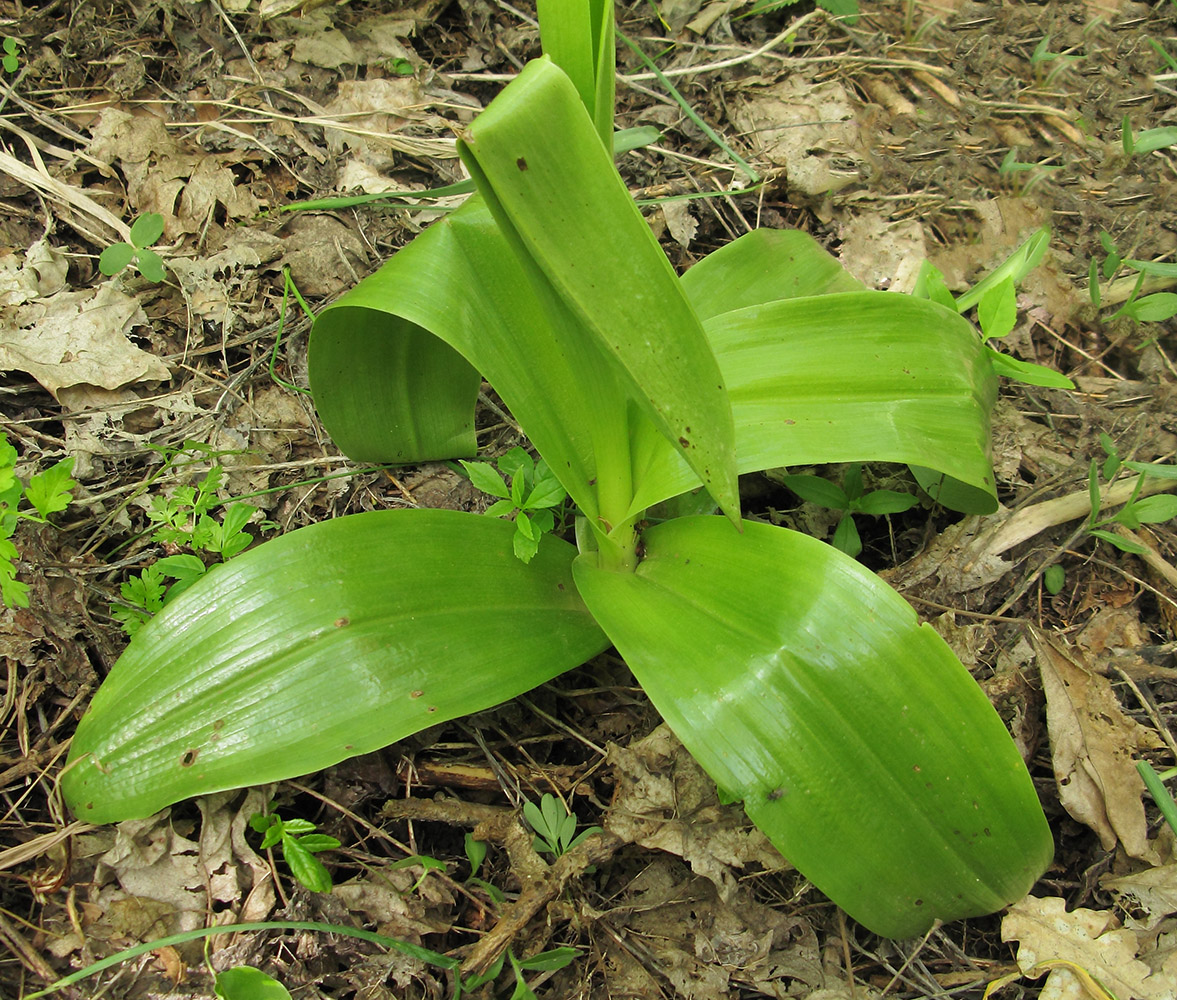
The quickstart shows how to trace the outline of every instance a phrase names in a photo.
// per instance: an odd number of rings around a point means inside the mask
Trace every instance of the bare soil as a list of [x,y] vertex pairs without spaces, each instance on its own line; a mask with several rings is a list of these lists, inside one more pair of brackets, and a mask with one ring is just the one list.
[[[521,956],[568,944],[582,953],[567,969],[530,976],[538,997],[980,997],[1032,935],[1000,915],[944,926],[919,942],[882,941],[846,920],[727,805],[665,729],[620,660],[609,654],[518,700],[293,783],[178,805],[152,820],[99,829],[72,822],[54,788],[76,720],[127,641],[111,610],[123,581],[168,552],[147,534],[150,499],[196,481],[216,462],[228,473],[223,492],[263,508],[262,536],[354,511],[411,505],[477,508],[470,484],[444,464],[375,472],[346,461],[318,423],[310,401],[270,377],[276,337],[277,377],[304,386],[307,321],[293,308],[280,323],[286,268],[313,309],[332,301],[438,215],[427,206],[281,212],[294,202],[348,192],[434,188],[461,177],[450,139],[539,48],[533,7],[475,0],[399,2],[0,0],[0,34],[18,39],[19,68],[0,77],[0,326],[0,418],[26,473],[74,455],[76,501],[49,526],[22,525],[16,536],[31,606],[0,610],[0,793],[0,994],[19,998],[104,955],[190,927],[252,919],[310,919],[366,928],[460,956],[488,937]],[[753,188],[624,47],[619,49],[619,125],[657,124],[664,139],[622,159],[625,179],[641,198],[720,191],[725,196],[651,206],[648,217],[678,268],[758,225],[808,230],[871,287],[909,290],[925,257],[962,291],[1044,224],[1053,230],[1046,261],[1019,289],[1019,321],[1004,349],[1070,375],[1076,392],[1005,385],[994,430],[1001,512],[964,520],[925,501],[902,516],[861,522],[864,556],[943,633],[988,692],[1027,758],[1056,836],[1057,860],[1033,894],[1092,914],[1096,977],[1119,983],[1121,1000],[1171,996],[1177,891],[1171,834],[1133,779],[1133,757],[1167,768],[1177,760],[1177,537],[1170,522],[1136,529],[1143,556],[1083,536],[1088,469],[1106,434],[1124,459],[1173,463],[1177,442],[1176,326],[1113,316],[1135,289],[1130,272],[1100,277],[1100,306],[1089,293],[1089,264],[1108,258],[1100,234],[1127,259],[1171,262],[1177,247],[1177,158],[1171,148],[1128,156],[1121,133],[1177,125],[1177,5],[1171,2],[862,3],[863,17],[848,25],[802,3],[756,14],[747,3],[622,5],[618,25],[657,59],[699,114],[767,179]],[[300,931],[216,938],[208,954],[216,970],[248,962],[276,975],[297,998],[448,997],[445,975],[360,941]],[[152,951],[62,993],[72,997],[211,996],[213,984],[198,945]],[[245,825],[267,801],[339,838],[344,848],[324,856],[337,886],[332,895],[307,893]],[[608,826],[610,842],[548,867],[517,823],[519,803],[552,790],[565,797],[583,823]],[[106,300],[97,257],[137,215],[163,213],[164,283],[122,273]],[[833,520],[766,476],[742,483],[749,513],[826,536]],[[10,347],[44,344],[80,312],[103,338],[16,363]],[[521,440],[490,392],[480,413],[480,444],[493,457]],[[474,829],[491,846],[478,883],[469,883],[463,836]],[[867,468],[868,484],[913,490],[902,469]],[[1045,980],[1021,978],[999,996],[1037,996]],[[1057,563],[1066,573],[1057,595],[1044,588],[1042,572]],[[445,868],[395,864],[424,854]],[[1045,502],[1078,497],[1069,514]]]

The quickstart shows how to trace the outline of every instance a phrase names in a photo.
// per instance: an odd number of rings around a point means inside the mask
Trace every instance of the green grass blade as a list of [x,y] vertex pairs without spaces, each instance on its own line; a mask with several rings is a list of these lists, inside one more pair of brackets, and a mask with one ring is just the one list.
[[678,279],[616,171],[567,77],[546,58],[530,63],[469,128],[458,147],[500,225],[520,252],[533,260],[572,311],[627,374],[634,397],[645,414],[694,470],[729,516],[739,518],[730,411],[720,372],[698,321],[681,290]]
[[813,538],[761,523],[747,523],[737,536],[718,518],[691,518],[661,523],[643,534],[647,554],[634,574],[605,573],[581,558],[573,565],[576,582],[587,603],[667,722],[728,797],[742,799],[749,816],[804,875],[867,928],[887,936],[907,939],[943,921],[995,911],[1025,894],[1050,861],[1053,845],[1033,784],[999,717],[942,640],[892,589],[849,558]]
[[456,511],[412,509],[359,514],[325,522],[282,536],[215,568],[140,630],[97,693],[71,744],[70,767],[60,782],[67,802],[78,816],[96,824],[144,816],[184,797],[296,776],[381,747],[421,729],[507,700],[582,662],[608,644],[577,596],[569,571],[575,549],[550,535],[541,539],[538,555],[526,566],[512,555],[513,524]]

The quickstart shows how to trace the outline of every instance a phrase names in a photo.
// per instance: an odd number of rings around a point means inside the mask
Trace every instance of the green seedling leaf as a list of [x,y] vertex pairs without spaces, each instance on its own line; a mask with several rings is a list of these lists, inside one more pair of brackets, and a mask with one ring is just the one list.
[[1177,517],[1177,497],[1170,495],[1156,495],[1135,501],[1131,506],[1136,519],[1141,523],[1160,523]]
[[1106,542],[1120,550],[1131,554],[1142,555],[1148,552],[1147,547],[1113,532],[1102,529],[1092,528],[1088,530],[1091,536]]
[[531,455],[523,447],[515,446],[510,449],[499,458],[496,463],[501,473],[513,478],[521,474],[527,478],[535,472],[535,463]]
[[1124,315],[1141,322],[1164,322],[1177,315],[1177,293],[1156,293],[1128,302],[1118,311],[1117,315]]
[[1027,384],[1055,388],[1074,389],[1074,383],[1066,376],[1047,367],[1016,359],[987,347],[994,370],[998,374]]
[[[479,462],[470,462],[462,460],[461,464],[466,471],[473,485],[482,492],[497,497],[509,500],[511,495],[506,483],[495,469],[487,463]],[[516,506],[512,503],[512,509]]]
[[161,257],[151,249],[141,249],[136,253],[137,267],[141,275],[148,280],[157,283],[162,282],[166,276],[165,268]]
[[218,973],[214,982],[214,991],[219,1000],[291,1000],[291,995],[281,983],[272,977],[256,968],[249,966],[239,966]]
[[466,832],[464,839],[464,845],[466,857],[470,866],[469,880],[474,878],[486,857],[488,849],[487,842],[474,839],[472,833]]
[[539,953],[533,956],[518,961],[518,967],[523,970],[532,971],[557,971],[566,967],[578,958],[581,953],[579,949],[570,947],[562,947]]
[[1130,122],[1129,116],[1125,114],[1122,119],[1121,127],[1122,129],[1122,147],[1123,151],[1126,156],[1132,156],[1135,151],[1135,142]]
[[976,304],[995,286],[1008,279],[1016,286],[1041,262],[1049,245],[1050,235],[1050,226],[1043,226],[1022,244],[1000,265],[975,286],[957,299],[957,307],[961,313],[965,313]]
[[956,301],[946,284],[942,272],[926,260],[922,262],[915,286],[911,293],[913,297],[929,299],[955,312],[959,311]]
[[517,509],[515,504],[509,499],[502,499],[496,501],[488,507],[484,513],[487,516],[497,517],[508,516]]
[[1065,584],[1065,570],[1063,566],[1059,564],[1053,564],[1044,571],[1043,578],[1043,583],[1047,591],[1052,595],[1056,595],[1061,592]]
[[134,247],[124,242],[119,242],[105,248],[99,256],[99,271],[106,276],[113,276],[119,273],[134,259],[136,252]]
[[1177,263],[1172,263],[1160,261],[1149,261],[1129,259],[1123,262],[1128,266],[1146,275],[1162,277],[1177,277]]
[[70,457],[60,461],[45,471],[30,477],[25,488],[25,496],[42,518],[46,518],[51,514],[65,509],[72,500],[72,490],[78,485],[71,477],[74,459]]
[[524,510],[534,510],[557,507],[567,499],[567,494],[559,480],[544,467],[536,483],[521,505]]
[[281,839],[281,844],[283,856],[294,878],[309,890],[316,892],[329,892],[332,887],[332,880],[326,868],[302,843],[300,838],[289,836],[284,833]]
[[1102,297],[1099,285],[1099,274],[1097,261],[1093,258],[1090,263],[1089,270],[1089,296],[1092,303],[1097,308],[1101,305]]
[[1012,277],[1007,277],[988,289],[978,303],[978,320],[985,339],[1001,338],[1009,334],[1014,328],[1017,318],[1016,293]]
[[804,500],[832,510],[848,510],[850,501],[843,489],[836,484],[815,475],[785,475],[778,478],[781,482]]
[[132,225],[130,231],[130,241],[135,248],[142,250],[154,244],[162,235],[164,231],[164,220],[162,215],[158,213],[147,213],[139,217]]
[[851,463],[845,471],[842,486],[852,508],[862,496],[864,490],[861,463]]
[[846,514],[839,522],[835,529],[831,542],[834,547],[854,559],[861,553],[863,546],[860,535],[852,515]]
[[1102,503],[1099,485],[1098,470],[1098,464],[1096,459],[1092,458],[1089,466],[1088,479],[1088,494],[1090,510],[1088,520],[1088,525],[1094,525],[1098,518]]
[[854,511],[873,516],[878,516],[899,513],[909,510],[919,502],[918,498],[912,495],[890,490],[876,490],[863,496],[851,506]]
[[1144,130],[1135,136],[1133,153],[1142,154],[1177,145],[1177,127],[1172,126]]
[[1177,479],[1177,464],[1145,463],[1133,461],[1126,461],[1122,464],[1127,468],[1151,477],[1165,479]]
[[[670,727],[721,788],[743,801],[746,813],[805,875],[857,920],[890,937],[914,937],[941,921],[992,909],[1023,896],[1049,861],[1054,847],[1031,778],[988,699],[935,632],[900,597],[866,569],[817,539],[763,523],[745,522],[743,534],[733,535],[720,518],[683,518],[653,526],[643,534],[647,553],[634,573],[606,573],[581,557],[573,568],[581,593]],[[755,698],[738,697],[753,669],[758,677]],[[774,566],[773,586],[765,587],[758,567]],[[880,719],[903,720],[894,728],[880,726]]]

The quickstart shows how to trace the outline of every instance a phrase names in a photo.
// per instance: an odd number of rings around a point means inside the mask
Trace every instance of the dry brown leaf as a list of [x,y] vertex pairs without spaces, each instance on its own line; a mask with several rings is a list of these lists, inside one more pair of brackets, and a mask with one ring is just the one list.
[[927,255],[923,226],[916,220],[892,221],[877,213],[861,212],[854,215],[843,228],[839,258],[844,268],[869,288],[909,292],[914,288],[920,268]]
[[1101,886],[1115,894],[1121,905],[1145,911],[1150,919],[1158,919],[1177,912],[1177,864],[1170,864],[1119,877],[1105,877],[1100,880]]
[[27,371],[52,394],[64,387],[82,384],[111,389],[143,380],[169,381],[172,375],[162,361],[131,343],[126,337],[131,328],[148,323],[138,300],[119,291],[113,282],[106,282],[93,291],[64,291],[25,304],[16,311],[14,328],[6,333],[0,345],[0,370]]
[[[1079,908],[1067,913],[1064,899],[1028,897],[1012,907],[1002,923],[1002,940],[1019,942],[1017,961],[1024,974],[1035,974],[1044,963],[1065,962],[1084,970],[1114,993],[1119,1000],[1172,1000],[1177,994],[1177,980],[1165,969],[1154,973],[1138,956],[1140,941],[1134,931],[1120,927],[1113,913]],[[1064,967],[1052,968],[1041,996],[1065,1000],[1084,1000],[1092,994],[1084,987],[1081,976]]]
[[1079,662],[1077,650],[1067,651],[1037,630],[1031,631],[1047,701],[1047,719],[1055,775],[1061,803],[1071,816],[1096,831],[1105,850],[1113,849],[1118,839],[1129,856],[1156,861],[1155,847],[1148,841],[1146,816],[1141,796],[1145,788],[1133,761],[1134,752],[1158,745],[1154,735],[1123,713],[1108,680]]
[[618,788],[604,821],[605,829],[627,841],[680,856],[699,874],[712,881],[725,901],[730,899],[737,885],[733,870],[754,863],[765,870],[785,869],[786,864],[764,835],[747,821],[740,808],[720,805],[714,782],[706,775],[664,723],[642,740],[626,748],[610,745],[607,759],[618,777]]
[[860,179],[859,129],[853,107],[844,88],[837,82],[814,84],[798,76],[792,76],[768,88],[745,90],[743,103],[733,112],[736,125],[761,147],[757,154],[787,169],[789,190],[819,197],[837,191]]

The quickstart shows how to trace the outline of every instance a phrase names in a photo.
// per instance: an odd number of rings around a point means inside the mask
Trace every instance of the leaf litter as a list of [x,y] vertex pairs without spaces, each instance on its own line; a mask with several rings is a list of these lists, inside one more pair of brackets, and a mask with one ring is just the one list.
[[[282,916],[359,923],[446,951],[483,936],[522,894],[525,865],[511,836],[491,843],[483,876],[506,900],[469,881],[457,817],[560,789],[583,821],[600,822],[614,838],[592,872],[582,865],[517,932],[518,954],[567,943],[584,949],[581,960],[535,987],[541,996],[844,997],[982,995],[985,983],[1026,974],[997,995],[1094,996],[1091,984],[1147,1000],[1174,995],[1175,880],[1170,836],[1136,777],[1135,760],[1172,766],[1177,598],[1169,575],[1177,550],[1172,524],[1151,526],[1152,559],[1138,559],[1074,534],[1086,516],[1087,468],[1103,431],[1128,459],[1173,463],[1177,439],[1171,327],[1101,320],[1087,293],[1088,263],[1105,259],[1101,231],[1135,259],[1168,260],[1176,250],[1171,149],[1124,160],[1120,130],[1125,108],[1136,131],[1164,123],[1175,107],[1162,49],[1172,32],[1159,7],[1105,0],[1084,5],[868,4],[855,26],[813,15],[782,37],[796,10],[745,17],[750,5],[685,2],[625,13],[627,32],[664,39],[661,63],[697,110],[770,179],[764,189],[700,202],[667,202],[650,216],[678,267],[752,225],[797,226],[814,233],[871,287],[908,288],[925,253],[959,293],[1045,221],[1055,230],[1046,262],[1022,287],[1010,351],[1074,375],[1079,392],[1005,388],[997,410],[995,463],[1004,507],[992,516],[950,521],[924,504],[866,536],[865,556],[939,626],[983,684],[1030,763],[1056,833],[1057,862],[1034,896],[998,917],[943,928],[921,943],[890,945],[845,925],[710,785],[608,658],[531,697],[557,727],[513,704],[320,775],[332,805],[283,785],[271,794],[342,841],[331,896],[309,896],[251,842],[247,822],[272,792],[217,796],[132,825],[68,834],[51,789],[73,722],[123,642],[108,609],[123,574],[160,556],[141,541],[152,490],[169,491],[222,464],[234,495],[276,491],[250,500],[288,529],[344,511],[411,504],[469,507],[470,488],[442,465],[374,474],[341,460],[304,400],[268,379],[285,267],[316,306],[348,287],[437,213],[367,207],[284,217],[274,213],[294,200],[358,191],[426,189],[459,180],[451,137],[537,47],[535,27],[507,10],[470,2],[398,6],[241,0],[207,4],[117,4],[103,21],[92,4],[18,14],[6,29],[26,41],[27,75],[4,81],[2,120],[14,139],[0,163],[0,342],[5,430],[30,469],[75,454],[78,502],[59,517],[60,530],[22,528],[18,540],[36,599],[30,609],[0,611],[1,764],[9,810],[0,826],[3,908],[28,922],[0,924],[14,959],[0,974],[6,996],[44,985],[47,960],[58,973],[182,925]],[[438,996],[443,985],[412,959],[302,933],[216,938],[213,967],[257,963],[306,996]],[[621,80],[621,125],[658,124],[664,140],[621,161],[628,184],[646,197],[725,188],[732,174],[677,109]],[[96,279],[97,254],[149,211],[164,215],[165,283]],[[119,975],[111,996],[209,995],[198,949],[175,949]],[[493,456],[520,442],[497,399],[483,397],[480,444]],[[745,508],[764,517],[815,521],[765,484],[745,483]],[[301,384],[302,329],[291,312],[277,373]],[[380,818],[386,799],[427,811],[435,793],[452,805],[450,819]],[[445,865],[416,888],[417,872],[389,867],[410,854],[433,854]],[[1045,37],[1079,61],[1060,70],[1032,58]],[[1048,562],[1064,566],[1066,587],[1051,595],[1040,582]],[[1108,303],[1130,294],[1122,279],[1105,288]],[[414,769],[441,777],[426,795]],[[1001,170],[1009,151],[1028,169]]]

